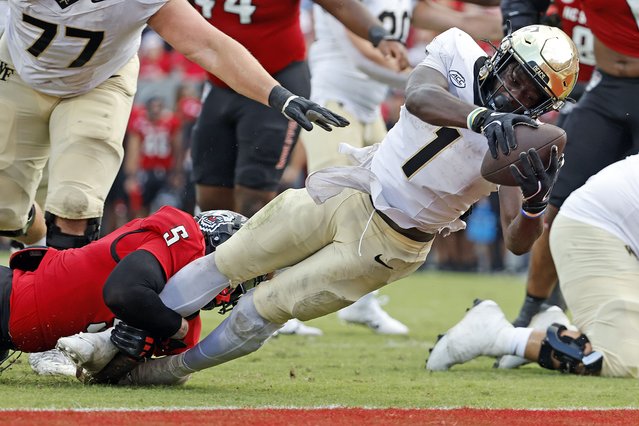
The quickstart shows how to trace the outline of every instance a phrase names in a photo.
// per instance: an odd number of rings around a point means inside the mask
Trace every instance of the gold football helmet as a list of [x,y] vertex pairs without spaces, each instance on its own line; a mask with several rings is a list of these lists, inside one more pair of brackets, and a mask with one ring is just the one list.
[[[534,117],[539,116],[551,110],[561,109],[576,83],[579,67],[579,56],[573,41],[559,28],[542,25],[531,25],[520,29],[505,37],[501,42],[494,55],[485,62],[479,73],[480,96],[484,106],[497,110],[504,110],[509,103],[503,100],[505,90],[520,106],[513,111],[502,111],[521,113]],[[504,81],[502,73],[507,66],[515,60],[520,66],[533,81],[543,95],[541,100],[535,107],[527,106],[523,102],[512,95]]]

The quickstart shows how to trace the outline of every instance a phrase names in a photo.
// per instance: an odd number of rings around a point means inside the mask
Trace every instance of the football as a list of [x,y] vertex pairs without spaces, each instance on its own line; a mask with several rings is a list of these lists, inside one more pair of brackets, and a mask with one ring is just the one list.
[[519,153],[527,151],[531,148],[535,148],[539,154],[545,167],[549,166],[551,148],[554,144],[558,147],[559,156],[563,151],[567,138],[564,130],[556,126],[544,123],[535,128],[525,125],[516,125],[514,128],[518,145],[516,149],[507,156],[500,152],[498,158],[494,159],[488,150],[482,162],[481,169],[481,175],[487,180],[494,183],[507,186],[518,186],[509,168],[511,164],[519,166],[520,162],[519,157]]

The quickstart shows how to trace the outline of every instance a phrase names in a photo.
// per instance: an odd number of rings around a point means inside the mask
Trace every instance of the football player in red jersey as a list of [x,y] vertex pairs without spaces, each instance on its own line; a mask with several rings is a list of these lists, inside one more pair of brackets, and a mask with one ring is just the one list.
[[[31,248],[17,252],[10,258],[10,267],[0,267],[0,351],[5,359],[9,351],[40,352],[54,348],[59,338],[82,332],[96,332],[112,326],[116,317],[131,327],[144,331],[151,337],[151,350],[158,340],[170,345],[156,348],[162,353],[177,353],[184,349],[173,349],[171,339],[180,341],[179,348],[189,347],[198,342],[200,330],[199,315],[187,320],[164,305],[159,295],[168,279],[188,263],[212,251],[240,227],[247,218],[235,213],[226,211],[205,212],[195,217],[172,207],[164,207],[147,218],[136,219],[97,241],[78,249],[59,250],[51,248]],[[211,288],[210,301],[224,289]]]
[[[210,91],[207,96],[193,135],[192,154],[198,204],[203,209],[230,209],[250,217],[276,195],[279,182],[301,127],[282,118],[280,114],[230,90],[218,77],[210,75]],[[199,0],[190,0],[201,14],[215,27],[234,38],[247,48],[277,81],[292,92],[308,97],[310,93],[310,75],[305,61],[306,51],[304,38],[300,25],[300,0],[254,0],[238,2]],[[392,39],[381,23],[357,0],[317,0],[316,2],[337,18],[349,29],[358,35],[369,40],[385,54],[397,58],[402,69],[408,65],[405,48],[400,42]]]
[[129,194],[139,193],[142,203],[134,213],[135,217],[144,217],[150,213],[152,204],[161,191],[170,191],[177,192],[181,187],[183,178],[182,157],[183,150],[181,140],[180,124],[174,112],[165,109],[164,100],[160,97],[152,97],[146,101],[143,114],[130,123],[124,163],[126,177],[125,188]]
[[[587,48],[591,44],[595,69],[582,97],[561,126],[566,130],[568,141],[564,152],[566,161],[551,195],[545,227],[546,231],[533,246],[527,281],[527,295],[514,325],[525,326],[540,309],[542,304],[551,293],[557,282],[557,274],[549,248],[548,232],[556,215],[564,200],[590,177],[606,166],[639,151],[639,114],[636,114],[636,101],[639,97],[639,6],[633,1],[582,0],[570,1],[565,0],[556,2],[560,9],[562,26],[572,29],[572,37],[580,51],[582,61],[589,56]],[[502,0],[502,9],[505,20],[511,20],[515,29],[539,18],[548,6],[550,0]],[[588,28],[583,27],[586,18]]]

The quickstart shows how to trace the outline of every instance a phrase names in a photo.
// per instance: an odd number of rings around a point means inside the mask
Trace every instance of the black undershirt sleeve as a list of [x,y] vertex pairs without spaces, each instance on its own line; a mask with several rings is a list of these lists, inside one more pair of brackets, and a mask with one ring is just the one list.
[[118,318],[130,325],[147,331],[158,338],[167,338],[175,334],[180,328],[182,319],[180,315],[164,305],[159,296],[167,281],[162,267],[156,257],[146,250],[136,250],[123,258],[116,266],[107,279],[103,289],[103,295],[105,303]]

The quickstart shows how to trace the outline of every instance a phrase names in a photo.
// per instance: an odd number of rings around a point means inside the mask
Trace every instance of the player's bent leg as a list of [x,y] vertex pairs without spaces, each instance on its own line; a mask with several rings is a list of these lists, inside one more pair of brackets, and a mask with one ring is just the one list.
[[598,351],[594,351],[587,336],[579,331],[571,331],[566,329],[566,327],[558,324],[553,324],[546,330],[546,335],[542,342],[539,350],[538,361],[539,365],[547,369],[554,370],[558,370],[564,373],[570,373],[584,375],[599,375],[601,371],[603,363],[603,354]]
[[[492,300],[476,301],[474,306],[469,310],[461,321],[439,338],[435,345],[431,350],[427,361],[426,368],[432,371],[442,371],[447,370],[454,365],[467,362],[479,356],[499,356],[516,353],[523,354],[524,350],[532,329],[516,329],[507,321],[501,308]],[[522,336],[514,336],[518,332]]]
[[253,292],[249,292],[241,297],[237,305],[231,312],[230,316],[223,321],[217,328],[195,346],[183,354],[150,360],[138,366],[123,379],[119,384],[130,385],[180,384],[186,381],[193,372],[218,365],[253,352],[261,347],[264,343],[282,324],[273,323],[260,316],[255,308],[253,301]]
[[[45,210],[58,218],[49,222],[57,228],[49,230],[53,237],[60,235],[63,239],[61,247],[66,249],[69,245],[78,246],[87,244],[99,230],[99,219],[103,214],[104,202],[119,170],[124,155],[123,142],[136,88],[139,65],[137,58],[133,58],[114,75],[99,86],[84,94],[70,98],[61,99],[52,109],[48,125],[50,138],[49,181]],[[78,242],[72,236],[81,236]]]
[[573,322],[579,330],[588,336],[595,350],[602,352],[605,358],[600,375],[612,377],[639,377],[639,341],[634,337],[639,326],[639,263],[633,250],[628,250],[626,243],[606,230],[572,219],[560,214],[556,220],[551,233],[551,249],[557,265],[561,281],[562,291],[571,310]]
[[[536,331],[546,331],[549,326],[555,323],[565,326],[570,330],[576,331],[577,329],[570,321],[561,308],[557,306],[551,306],[535,315],[530,322],[529,327]],[[522,356],[512,355],[505,355],[497,359],[497,360],[493,366],[496,368],[507,369],[511,369],[532,362]]]
[[86,219],[67,219],[58,217],[50,212],[45,212],[45,220],[47,228],[47,232],[46,241],[48,246],[61,250],[82,247],[98,239],[100,235],[101,217]]
[[[29,210],[25,225],[19,229],[6,231],[4,230],[0,230],[0,236],[12,238],[12,247],[16,247],[16,251],[23,248],[27,245],[37,244],[43,241],[46,235],[46,226],[43,214],[38,204],[35,202]],[[0,213],[0,222],[4,221],[1,214]],[[8,223],[14,223],[14,220],[9,220]]]

